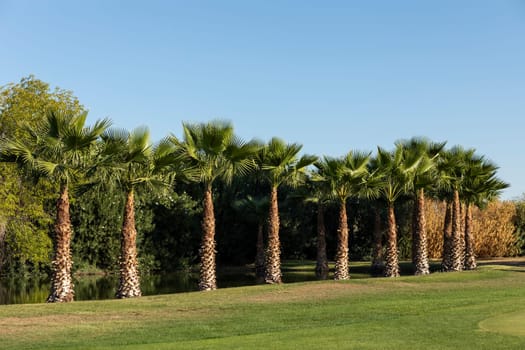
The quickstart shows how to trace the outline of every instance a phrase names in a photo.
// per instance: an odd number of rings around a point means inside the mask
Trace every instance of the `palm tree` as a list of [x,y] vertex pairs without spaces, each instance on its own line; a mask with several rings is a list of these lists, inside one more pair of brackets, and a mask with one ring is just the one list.
[[[437,168],[444,185],[442,185],[441,194],[450,204],[450,213],[445,216],[445,236],[442,269],[445,271],[462,271],[464,266],[465,242],[461,214],[461,210],[460,191],[461,191],[465,174],[469,161],[473,161],[477,157],[474,149],[465,149],[460,146],[455,146],[448,150],[442,153]],[[447,237],[448,224],[446,219],[450,219],[450,235]]]
[[422,160],[422,156],[404,151],[405,147],[398,143],[394,151],[390,152],[378,147],[377,157],[373,160],[374,165],[382,179],[382,184],[380,188],[381,197],[387,202],[387,219],[388,227],[384,274],[387,277],[399,277],[399,266],[397,246],[397,230],[394,205],[399,197],[410,192],[414,176]]
[[437,158],[439,154],[444,148],[446,142],[436,143],[432,142],[424,138],[413,138],[406,141],[400,141],[406,152],[413,153],[407,158],[415,158],[422,157],[411,179],[412,182],[410,188],[414,201],[414,212],[412,220],[413,248],[413,252],[412,256],[415,267],[415,275],[424,275],[430,273],[427,249],[426,219],[425,216],[425,191],[434,187],[436,174],[435,167]]
[[267,196],[255,197],[248,195],[246,197],[233,203],[236,210],[243,212],[243,216],[249,220],[257,222],[257,237],[256,246],[255,269],[255,273],[257,281],[264,281],[265,271],[265,262],[264,239],[264,227],[269,207],[269,201]]
[[497,166],[481,156],[468,159],[465,169],[461,192],[461,198],[465,204],[465,212],[464,231],[465,247],[464,270],[472,270],[477,267],[474,249],[474,232],[472,232],[472,206],[477,206],[479,209],[484,207],[493,199],[498,197],[501,191],[510,186],[496,177]]
[[338,238],[334,277],[335,280],[345,280],[350,278],[349,274],[348,259],[348,224],[346,204],[348,199],[352,196],[357,197],[362,190],[366,188],[365,181],[368,171],[367,165],[370,159],[370,155],[362,152],[351,152],[340,158],[333,158],[325,156],[322,160],[314,163],[318,170],[316,176],[318,180],[326,183],[326,185],[330,190],[330,195],[339,203]]
[[216,281],[215,244],[215,216],[213,202],[213,185],[216,179],[221,179],[229,185],[236,174],[244,175],[256,168],[254,157],[261,147],[256,141],[246,143],[234,134],[233,126],[229,122],[219,121],[214,121],[207,123],[192,124],[183,123],[183,139],[181,140],[172,135],[169,140],[177,147],[176,153],[182,163],[188,180],[203,184],[204,188],[202,229],[202,240],[200,250],[200,271],[199,290],[206,291],[217,289]]
[[[146,187],[151,190],[166,188],[170,185],[174,166],[176,162],[173,144],[164,139],[155,146],[150,143],[150,134],[148,129],[143,126],[130,132],[123,130],[108,130],[102,135],[101,150],[99,154],[99,161],[92,170],[97,172],[104,185],[111,183],[118,185],[125,194],[125,203],[121,233],[121,250],[119,260],[120,270],[119,286],[116,294],[117,298],[128,298],[141,296],[140,282],[136,243],[137,233],[135,222],[135,197],[137,188]],[[169,168],[171,174],[166,174]]]
[[314,174],[309,174],[307,182],[291,195],[300,198],[305,203],[316,205],[316,229],[317,233],[316,242],[316,248],[317,248],[315,273],[317,278],[321,280],[327,280],[329,272],[329,267],[326,249],[326,235],[325,214],[326,208],[332,201],[330,189],[325,182],[319,181],[315,181],[316,175]]
[[33,173],[39,178],[44,178],[56,183],[60,191],[56,206],[57,211],[54,229],[55,250],[52,265],[52,275],[51,290],[46,302],[71,302],[74,298],[74,287],[71,274],[72,262],[70,247],[72,232],[70,217],[70,198],[69,194],[71,187],[80,182],[86,169],[99,136],[109,127],[110,121],[106,119],[96,121],[94,125],[90,127],[85,126],[87,112],[74,114],[69,111],[57,109],[52,109],[46,112],[46,118],[34,128],[26,127],[27,137],[3,140],[2,145],[3,154],[16,158],[16,162]]
[[265,281],[270,284],[282,282],[280,255],[280,246],[279,231],[280,225],[278,203],[278,190],[281,185],[285,185],[296,186],[304,181],[307,168],[317,160],[317,157],[310,155],[299,156],[302,146],[296,143],[287,144],[282,140],[278,138],[272,138],[266,146],[261,149],[257,159],[263,178],[270,186],[270,202],[268,226],[268,244],[266,258],[266,274]]

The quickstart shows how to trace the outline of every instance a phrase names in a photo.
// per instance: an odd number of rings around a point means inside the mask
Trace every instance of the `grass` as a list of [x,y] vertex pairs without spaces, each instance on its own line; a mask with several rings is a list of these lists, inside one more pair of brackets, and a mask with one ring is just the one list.
[[[231,288],[203,293],[196,292],[146,297],[136,299],[76,302],[67,304],[0,305],[0,349],[302,349],[524,349],[525,342],[525,260],[510,264],[494,261],[482,265],[478,271],[457,273],[438,273],[422,277],[407,276],[394,279],[356,279],[344,282],[327,281]],[[301,269],[305,267],[298,263],[293,268]]]

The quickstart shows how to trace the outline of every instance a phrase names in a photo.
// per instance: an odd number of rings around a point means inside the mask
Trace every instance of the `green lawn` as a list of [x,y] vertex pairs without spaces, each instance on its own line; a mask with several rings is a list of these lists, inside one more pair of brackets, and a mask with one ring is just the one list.
[[118,300],[62,304],[0,305],[0,349],[224,349],[488,349],[525,349],[525,265],[523,260],[514,266],[504,265],[494,262],[482,265],[478,271],[457,273],[435,273],[429,276],[417,277],[355,279],[347,282],[309,282],[270,286],[258,286],[224,289],[211,292],[199,292],[148,297],[131,300]]

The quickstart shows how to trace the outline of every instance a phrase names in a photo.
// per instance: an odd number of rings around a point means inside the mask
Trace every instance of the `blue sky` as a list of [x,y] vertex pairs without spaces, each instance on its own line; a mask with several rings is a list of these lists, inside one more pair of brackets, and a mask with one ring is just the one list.
[[109,116],[116,126],[131,129],[140,125],[149,125],[155,141],[171,132],[180,136],[182,121],[201,122],[219,118],[232,121],[238,134],[246,139],[257,138],[265,141],[274,136],[303,144],[305,153],[339,156],[352,149],[375,151],[377,145],[391,149],[395,140],[419,136],[475,148],[500,166],[499,176],[512,184],[502,198],[511,199],[525,192],[525,0],[349,1],[268,0],[174,1],[32,1],[0,0],[0,85],[15,82],[30,74],[55,86],[73,91],[90,112],[90,120]]

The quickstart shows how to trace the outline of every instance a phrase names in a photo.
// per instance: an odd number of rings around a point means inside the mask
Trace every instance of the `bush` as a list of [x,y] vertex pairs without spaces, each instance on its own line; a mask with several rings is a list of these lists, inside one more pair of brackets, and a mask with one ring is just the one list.
[[[520,240],[515,226],[516,216],[516,203],[509,201],[493,201],[484,209],[473,208],[473,216],[472,231],[474,235],[474,248],[476,256],[481,257],[494,257],[515,256],[520,254]],[[442,257],[443,241],[443,229],[446,206],[444,202],[434,201],[428,201],[425,210],[426,214],[429,257],[437,259]]]

